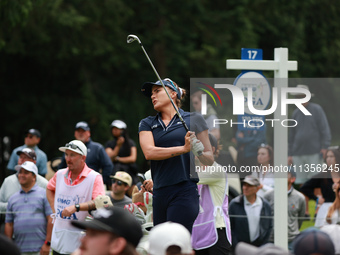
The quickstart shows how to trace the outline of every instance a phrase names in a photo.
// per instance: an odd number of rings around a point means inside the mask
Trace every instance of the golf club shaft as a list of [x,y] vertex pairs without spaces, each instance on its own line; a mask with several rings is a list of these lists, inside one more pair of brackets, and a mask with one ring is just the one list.
[[184,127],[187,133],[189,131],[188,127],[185,122],[176,106],[173,101],[168,92],[164,84],[153,64],[147,53],[144,48],[140,40],[138,38],[138,41],[143,51],[156,75],[161,84],[170,100],[176,112]]

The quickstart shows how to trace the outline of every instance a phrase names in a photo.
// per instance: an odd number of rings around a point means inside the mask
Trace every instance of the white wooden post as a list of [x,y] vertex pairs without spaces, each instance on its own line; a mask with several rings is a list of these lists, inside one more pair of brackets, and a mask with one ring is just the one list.
[[[274,71],[274,86],[279,88],[288,87],[288,71],[297,71],[297,61],[288,61],[288,48],[274,48],[274,60],[244,60],[228,59],[226,62],[227,69],[242,70],[269,70]],[[288,208],[287,185],[287,175],[283,173],[275,173],[274,212],[275,213],[274,220],[274,233],[275,237],[274,244],[288,250],[288,233],[287,229],[288,219]],[[280,121],[274,121],[274,166],[286,166],[288,157],[288,131],[286,127],[281,126],[281,121],[281,120],[286,119],[285,116],[281,116],[281,101],[279,96],[278,99],[278,107],[274,114],[274,119],[279,119]]]

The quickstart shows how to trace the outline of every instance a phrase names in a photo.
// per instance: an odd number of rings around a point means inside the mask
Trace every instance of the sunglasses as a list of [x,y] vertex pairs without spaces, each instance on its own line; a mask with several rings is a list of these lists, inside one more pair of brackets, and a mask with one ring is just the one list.
[[71,143],[67,143],[66,145],[65,143],[65,147],[71,148],[74,149],[79,149],[82,153],[83,155],[84,153],[80,147],[75,144]]
[[113,185],[115,183],[119,186],[125,185],[126,187],[127,184],[119,180],[113,180],[112,183]]
[[26,134],[26,138],[28,138],[32,139],[33,137],[33,135],[32,134],[28,134],[27,136]]

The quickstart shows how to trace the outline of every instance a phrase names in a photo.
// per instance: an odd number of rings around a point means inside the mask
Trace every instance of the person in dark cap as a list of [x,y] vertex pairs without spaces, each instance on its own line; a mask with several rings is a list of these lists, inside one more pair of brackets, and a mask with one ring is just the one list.
[[[199,212],[199,197],[197,188],[198,176],[195,170],[195,155],[201,163],[209,166],[213,164],[214,159],[208,135],[208,127],[204,119],[200,114],[196,113],[185,112],[180,108],[185,95],[186,91],[178,86],[178,84],[170,79],[167,78],[160,81],[144,83],[142,87],[142,93],[152,101],[153,107],[158,113],[154,116],[150,116],[141,120],[139,124],[139,142],[146,160],[150,160],[153,185],[153,221],[155,226],[166,221],[170,221],[179,223],[186,227],[191,233],[193,224]],[[182,120],[189,125],[184,128]]]
[[86,229],[86,234],[81,240],[81,244],[79,248],[81,254],[92,255],[117,255],[121,254],[130,255],[137,255],[136,247],[143,235],[141,227],[135,218],[128,212],[121,208],[113,207],[107,209],[101,208],[94,212],[94,219],[90,221],[72,221],[72,225],[81,229]]
[[[102,174],[104,183],[107,187],[107,189],[111,189],[111,181],[110,176],[113,170],[113,164],[111,160],[107,154],[103,146],[99,143],[92,141],[90,128],[87,122],[81,121],[77,123],[76,122],[74,134],[75,139],[83,142],[87,148],[87,152],[86,163],[88,167],[98,172],[102,169]],[[60,169],[68,167],[65,160],[65,157],[62,157],[62,160],[58,167]]]
[[260,187],[260,183],[259,179],[249,174],[242,182],[242,187],[243,195],[240,195],[232,200],[229,206],[229,211],[232,236],[232,247],[235,248],[238,242],[242,241],[256,246],[260,246],[267,243],[273,227],[272,219],[267,216],[271,216],[271,208],[268,202],[264,199],[256,194]]
[[25,144],[14,149],[11,155],[10,159],[8,163],[7,168],[8,169],[10,174],[13,174],[15,170],[15,166],[17,165],[19,158],[19,154],[17,154],[18,151],[22,151],[25,148],[29,148],[35,151],[36,155],[36,164],[38,168],[38,172],[40,176],[46,177],[45,176],[47,172],[47,155],[42,150],[38,148],[38,144],[40,143],[41,138],[41,134],[37,129],[31,128],[26,133],[25,138],[24,140]]
[[302,232],[294,239],[293,244],[293,251],[295,255],[312,255],[316,254],[321,255],[333,255],[335,254],[335,250],[334,245],[329,235],[324,232],[320,230],[315,228],[311,228],[306,230]]

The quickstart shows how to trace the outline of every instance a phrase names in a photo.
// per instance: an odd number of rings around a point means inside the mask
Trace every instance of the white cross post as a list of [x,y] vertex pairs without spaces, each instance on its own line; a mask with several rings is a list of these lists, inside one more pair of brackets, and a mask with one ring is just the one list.
[[[297,61],[288,61],[288,48],[275,48],[274,53],[274,60],[248,60],[228,59],[226,62],[226,69],[243,70],[269,70],[274,71],[274,86],[278,88],[279,92],[283,87],[288,87],[288,71],[297,71]],[[274,209],[274,235],[275,233],[274,244],[288,250],[288,233],[287,229],[288,219],[288,209],[287,186],[287,175],[283,175],[279,173],[275,173]],[[278,97],[278,107],[274,114],[274,119],[278,119],[281,121],[274,121],[274,166],[287,166],[288,150],[288,131],[286,127],[281,126],[281,122],[284,118],[281,115],[281,108],[280,97]]]

